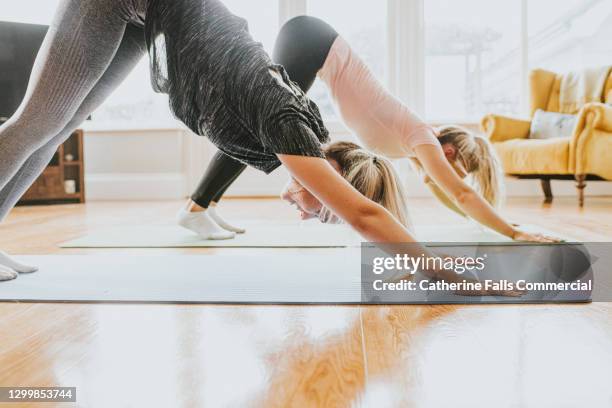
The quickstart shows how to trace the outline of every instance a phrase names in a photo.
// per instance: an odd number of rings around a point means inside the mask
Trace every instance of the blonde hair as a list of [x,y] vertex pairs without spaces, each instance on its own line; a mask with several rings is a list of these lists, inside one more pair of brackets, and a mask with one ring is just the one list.
[[336,142],[328,145],[323,149],[327,158],[336,161],[340,168],[341,175],[364,196],[386,208],[401,224],[409,228],[411,227],[410,220],[407,209],[406,196],[398,175],[390,161],[364,149],[355,143],[347,142]]
[[455,147],[456,151],[456,158],[463,166],[471,176],[479,192],[488,203],[497,208],[501,204],[503,193],[503,181],[502,168],[499,160],[492,146],[488,140],[469,131],[459,126],[446,126],[439,129],[439,135],[438,139],[441,145],[448,143]]

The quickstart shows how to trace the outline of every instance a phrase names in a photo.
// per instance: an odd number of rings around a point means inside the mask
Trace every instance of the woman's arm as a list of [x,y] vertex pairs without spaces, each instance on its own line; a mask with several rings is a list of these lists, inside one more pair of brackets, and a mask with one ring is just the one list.
[[467,215],[447,196],[445,192],[438,187],[427,175],[424,181],[430,190],[441,203],[449,209],[462,217],[467,217]]
[[[351,186],[326,160],[312,157],[285,155],[277,155],[281,161],[296,179],[325,205],[359,232],[363,237],[371,242],[397,244],[416,242],[414,237],[384,208],[368,199]],[[422,256],[431,257],[440,256],[433,253],[423,246],[417,245],[382,246],[394,254],[406,252],[411,256]],[[432,277],[450,282],[460,282],[466,279],[449,270],[423,270],[424,273]],[[488,290],[476,293],[462,293],[466,295],[488,295],[517,296],[515,292],[506,291],[494,292]],[[405,277],[410,279],[412,275]]]
[[457,175],[446,158],[440,146],[430,145],[418,145],[414,149],[417,158],[430,178],[450,197],[454,199],[457,204],[466,214],[480,223],[506,236],[516,240],[543,242],[555,242],[559,240],[537,234],[530,234],[516,229],[502,218],[489,203],[485,200]]
[[278,155],[279,159],[287,168],[295,179],[314,195],[328,208],[350,225],[366,239],[371,242],[402,243],[416,242],[415,238],[383,207],[366,198],[349,183],[325,160],[320,158],[289,155]]
[[[383,207],[365,197],[348,182],[330,165],[328,161],[320,158],[289,155],[278,155],[279,159],[287,168],[295,179],[320,200],[323,204],[355,229],[365,239],[371,242],[381,244],[381,248],[391,254],[405,253],[410,256],[417,257],[421,256],[432,257],[438,256],[423,246],[417,243],[415,237],[405,228]],[[454,281],[458,279],[458,275],[443,269],[441,270],[423,270],[427,275],[449,281]]]

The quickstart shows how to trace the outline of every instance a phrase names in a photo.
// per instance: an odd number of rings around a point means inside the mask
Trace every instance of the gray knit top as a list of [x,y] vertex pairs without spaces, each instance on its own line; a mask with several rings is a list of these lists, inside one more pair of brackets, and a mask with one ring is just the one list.
[[234,15],[218,0],[150,0],[145,21],[146,38],[150,57],[153,88],[158,92],[168,93],[173,114],[198,135],[206,136],[224,153],[250,166],[269,173],[280,165],[277,154],[323,157],[321,145],[330,139],[316,105],[289,79],[283,67],[273,64],[261,44],[252,39],[245,20]]

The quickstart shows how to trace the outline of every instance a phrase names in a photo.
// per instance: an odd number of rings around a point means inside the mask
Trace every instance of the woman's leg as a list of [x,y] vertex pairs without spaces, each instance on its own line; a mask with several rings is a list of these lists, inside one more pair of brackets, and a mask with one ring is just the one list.
[[291,79],[299,85],[303,92],[307,93],[313,85],[319,70],[323,67],[332,46],[339,34],[327,23],[317,18],[309,16],[298,16],[285,23],[281,29],[277,38],[273,54],[274,62],[283,66]]
[[126,30],[120,46],[113,60],[106,71],[85,99],[74,116],[62,131],[31,155],[12,179],[0,192],[0,222],[4,219],[29,187],[36,179],[48,164],[59,146],[71,135],[73,131],[85,121],[88,116],[102,104],[134,68],[146,52],[146,46],[144,38],[144,29],[130,24]]
[[217,204],[224,193],[229,187],[248,166],[234,159],[219,150],[214,156],[197,188],[190,198],[203,209],[207,209],[211,203]]
[[220,227],[228,231],[239,233],[245,233],[244,229],[232,225],[225,221],[216,211],[216,206],[226,191],[243,172],[247,166],[220,151],[218,151],[213,158],[207,169],[207,170],[200,183],[191,197],[192,201],[198,205],[200,209],[208,209],[207,213]]
[[117,7],[117,1],[99,0],[90,0],[86,2],[75,0],[64,0],[60,4],[36,60],[24,100],[16,112],[0,129],[0,188],[4,188],[33,153],[44,146],[63,130],[74,117],[79,107],[107,69],[115,54],[123,37],[129,19],[121,7]]
[[214,156],[199,184],[192,196],[187,210],[181,210],[178,215],[177,220],[180,225],[194,232],[205,239],[230,239],[234,237],[234,233],[245,233],[244,229],[233,226],[224,221],[216,212],[215,206],[229,187],[245,169],[246,165],[228,156],[219,150]]
[[[273,56],[273,60],[277,63],[284,66],[290,78],[299,85],[304,92],[308,92],[315,80],[318,72],[323,66],[330,50],[338,34],[330,25],[317,18],[306,16],[301,16],[288,21],[281,29],[276,42]],[[190,208],[197,210],[209,209],[207,212],[216,223],[226,230],[237,232],[245,231],[229,224],[216,214],[215,206],[220,200],[225,192],[244,170],[247,166],[220,152],[213,159],[192,198],[197,205]]]
[[[12,179],[0,192],[0,221],[2,221],[8,213],[48,164],[59,145],[65,141],[72,133],[112,92],[127,76],[146,52],[143,29],[130,24],[126,29],[121,44],[108,68],[78,109],[74,116],[62,131],[31,155]],[[16,278],[16,272],[23,273],[35,272],[37,268],[19,263],[0,250],[0,280]]]

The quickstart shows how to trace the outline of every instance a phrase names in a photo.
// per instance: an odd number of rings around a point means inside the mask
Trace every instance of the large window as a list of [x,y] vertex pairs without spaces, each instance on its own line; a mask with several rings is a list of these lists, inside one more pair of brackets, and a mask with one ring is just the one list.
[[426,0],[425,8],[425,116],[433,121],[476,120],[485,112],[491,111],[513,114],[518,113],[520,107],[521,73],[520,45],[521,39],[521,2],[516,0]]
[[244,0],[222,0],[225,5],[235,14],[246,19],[249,25],[249,30],[254,39],[262,43],[267,51],[271,53],[278,32],[279,14],[279,0],[258,0],[254,1]]
[[477,121],[484,113],[493,112],[512,114],[523,114],[526,107],[520,103],[528,99],[523,93],[528,91],[525,81],[529,69],[540,68],[561,72],[601,65],[611,65],[612,59],[612,2],[605,0],[531,0],[524,2],[513,0],[460,0],[428,0],[423,2],[425,11],[425,116],[432,121],[460,120],[465,121]]
[[10,21],[33,24],[49,24],[59,3],[59,0],[25,0],[15,1],[5,0],[0,3],[2,5],[0,19],[4,21]]
[[529,67],[534,68],[542,68],[554,71],[565,71],[600,65],[610,65],[612,61],[612,1],[605,0],[530,0],[528,4],[529,22],[529,41],[528,45],[529,55]]
[[[457,121],[466,122],[478,121],[485,113],[524,114],[527,100],[527,70],[539,67],[561,72],[585,67],[612,64],[612,0],[293,0],[221,0],[236,14],[248,20],[251,33],[268,51],[272,50],[279,27],[279,22],[301,14],[309,14],[324,19],[344,36],[389,90],[428,120],[435,122]],[[148,62],[144,59],[125,82],[93,116],[95,126],[116,128],[176,126],[167,106],[167,97],[153,93],[149,85]],[[34,23],[49,23],[59,0],[21,0],[17,2],[6,0],[1,19]],[[318,81],[310,92],[311,98],[317,102],[327,122],[336,122],[335,109],[323,85]]]
[[[322,19],[328,23],[346,39],[354,50],[360,55],[381,81],[385,82],[386,74],[386,62],[387,50],[386,29],[387,11],[386,2],[382,1],[362,0],[307,0],[308,14]],[[328,120],[335,120],[336,116],[334,107],[323,84],[318,80],[308,95],[318,104],[323,115]]]

